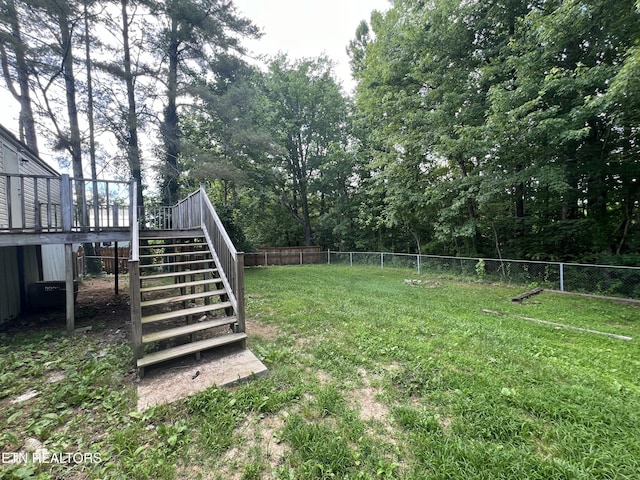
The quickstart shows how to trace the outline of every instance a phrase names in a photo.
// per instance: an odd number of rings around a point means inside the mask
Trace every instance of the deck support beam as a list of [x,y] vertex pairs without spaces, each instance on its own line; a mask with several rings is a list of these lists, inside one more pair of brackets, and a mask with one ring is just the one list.
[[66,326],[68,334],[73,334],[75,327],[74,296],[73,250],[72,244],[65,244],[64,254],[65,260],[65,281],[66,303]]

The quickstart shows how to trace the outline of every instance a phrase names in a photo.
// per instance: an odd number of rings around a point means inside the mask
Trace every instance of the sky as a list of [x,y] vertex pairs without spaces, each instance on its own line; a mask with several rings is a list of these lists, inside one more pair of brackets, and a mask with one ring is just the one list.
[[347,93],[351,92],[355,84],[351,78],[348,55],[346,51],[349,41],[355,38],[355,31],[361,20],[369,21],[372,10],[387,11],[390,5],[389,0],[234,0],[237,9],[246,17],[252,20],[264,33],[260,40],[245,41],[244,45],[256,54],[274,55],[280,52],[287,53],[292,60],[305,57],[318,57],[323,53],[336,62],[335,69],[336,76],[341,82]]
[[[349,41],[355,38],[355,31],[361,20],[369,21],[372,10],[385,11],[390,7],[390,0],[233,0],[239,13],[248,18],[263,31],[263,36],[257,40],[244,40],[243,44],[252,56],[269,55],[273,56],[281,52],[287,54],[291,60],[307,57],[317,57],[324,54],[335,62],[334,70],[337,78],[343,86],[345,93],[351,93],[356,84],[351,77],[348,55],[346,51]],[[0,123],[16,134],[18,121],[19,105],[7,91],[3,81],[0,82]],[[51,160],[52,155],[41,140],[41,155],[46,160]]]

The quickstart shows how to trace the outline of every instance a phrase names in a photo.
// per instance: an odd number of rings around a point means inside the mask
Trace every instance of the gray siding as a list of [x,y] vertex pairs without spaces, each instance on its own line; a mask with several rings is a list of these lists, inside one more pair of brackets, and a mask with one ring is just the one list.
[[65,254],[65,246],[63,245],[53,244],[55,245],[42,245],[42,258],[43,280],[48,281],[63,281],[66,277]]
[[[44,227],[61,227],[60,198],[60,177],[53,169],[27,149],[22,147],[16,140],[0,130],[0,140],[2,148],[0,148],[0,173],[7,173],[8,164],[6,156],[11,155],[14,159],[17,155],[17,174],[28,176],[22,180],[16,177],[11,180],[12,184],[11,189],[15,192],[18,187],[22,193],[18,198],[24,207],[24,214],[21,207],[13,209],[14,218],[12,219],[13,227],[22,227],[22,218],[15,218],[16,215],[25,219],[24,226],[31,228],[37,225]],[[6,178],[0,176],[0,228],[8,226],[7,189]],[[40,219],[36,222],[36,216],[39,212]],[[13,201],[17,200],[14,193]]]

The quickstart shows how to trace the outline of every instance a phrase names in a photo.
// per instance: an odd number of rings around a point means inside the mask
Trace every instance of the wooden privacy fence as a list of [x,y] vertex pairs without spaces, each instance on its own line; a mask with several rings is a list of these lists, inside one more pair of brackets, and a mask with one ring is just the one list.
[[326,263],[326,253],[323,252],[320,246],[308,246],[304,247],[269,247],[259,248],[257,253],[245,253],[245,266],[291,265],[315,264]]
[[[99,249],[99,256],[102,257],[103,267],[104,271],[108,274],[115,274],[115,247],[103,247]],[[128,262],[130,255],[130,247],[118,247],[118,273],[128,273]]]

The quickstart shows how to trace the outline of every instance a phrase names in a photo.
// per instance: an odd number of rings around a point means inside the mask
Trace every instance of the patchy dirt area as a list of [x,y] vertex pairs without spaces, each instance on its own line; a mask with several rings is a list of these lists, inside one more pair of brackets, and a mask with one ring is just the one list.
[[[115,294],[115,278],[112,274],[99,277],[92,277],[84,279],[80,284],[75,307],[75,329],[84,329],[89,327],[92,333],[105,336],[105,340],[111,340],[116,336],[129,338],[131,328],[128,277],[119,277],[119,293]],[[23,331],[27,326],[30,330],[45,329],[59,329],[64,332],[66,323],[64,307],[59,308],[28,312],[16,319],[0,326],[0,330],[10,333],[14,331]],[[280,333],[277,326],[257,323],[247,318],[246,327],[248,332],[268,340],[274,340]]]
[[[91,331],[106,335],[107,339],[111,339],[115,336],[127,336],[130,329],[130,319],[128,285],[127,279],[119,278],[119,294],[115,295],[115,276],[105,276],[85,279],[80,284],[75,307],[75,328],[82,328],[91,327]],[[58,308],[27,312],[16,319],[8,322],[0,328],[9,333],[13,331],[23,331],[27,326],[30,330],[58,328],[64,332],[66,325],[66,319],[64,305]]]
[[[139,402],[138,408],[143,410],[149,406],[175,400],[202,390],[210,386],[230,383],[246,376],[241,369],[245,367],[257,375],[265,373],[264,366],[252,355],[235,352],[225,356],[223,350],[214,352],[203,352],[201,360],[195,361],[193,356],[184,357],[163,364],[161,368],[149,368],[145,377],[138,385]],[[109,275],[102,277],[85,278],[80,285],[75,307],[75,326],[77,331],[90,333],[100,343],[110,343],[114,341],[129,342],[131,330],[128,277],[119,277],[119,293],[115,294],[115,276]],[[64,307],[59,308],[30,312],[3,326],[2,330],[8,333],[23,331],[27,328],[31,331],[55,329],[64,332],[66,328],[66,321]],[[261,325],[247,320],[247,330],[253,334],[269,339],[277,338],[278,333],[276,326]],[[137,373],[133,367],[127,376],[127,381],[138,384]],[[48,381],[58,381],[57,377]]]

